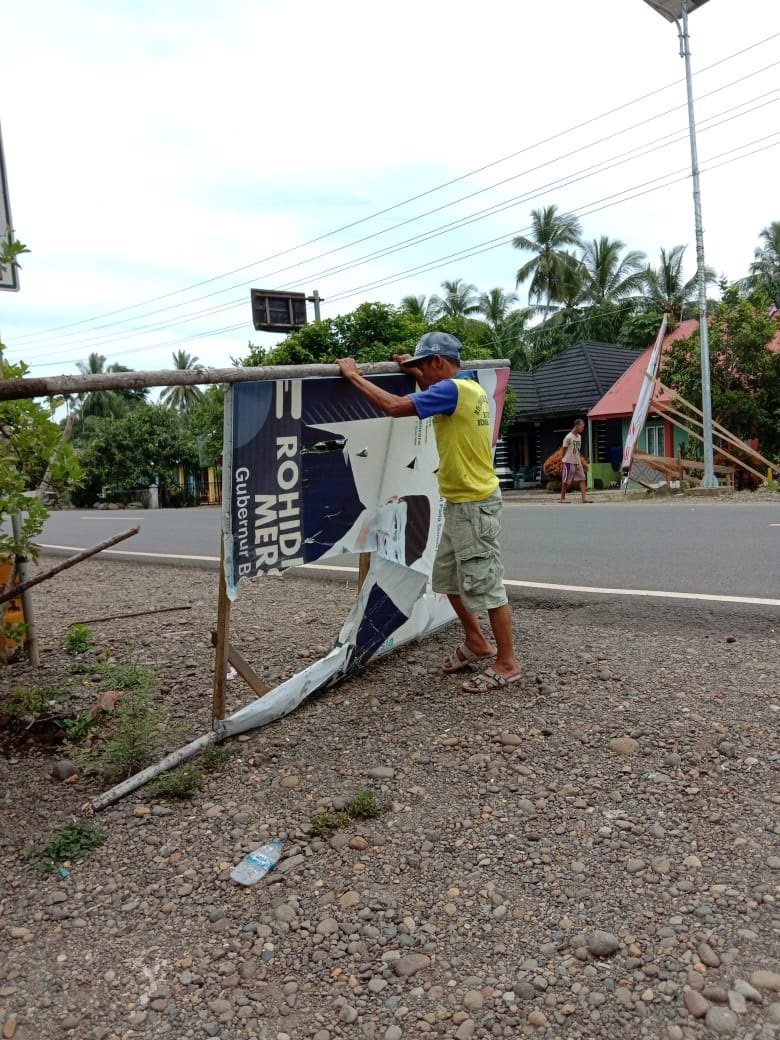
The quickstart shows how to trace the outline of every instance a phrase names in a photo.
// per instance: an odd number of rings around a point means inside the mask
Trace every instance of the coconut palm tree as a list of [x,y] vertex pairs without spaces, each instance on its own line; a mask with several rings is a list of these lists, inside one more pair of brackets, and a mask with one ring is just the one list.
[[520,285],[531,277],[528,293],[529,299],[545,299],[548,306],[559,297],[561,283],[571,272],[567,270],[572,264],[571,254],[565,253],[565,247],[579,245],[581,233],[580,221],[573,214],[560,214],[554,204],[541,209],[533,210],[531,214],[531,236],[518,235],[511,241],[515,248],[533,253],[533,257],[517,270],[516,285]]
[[519,301],[519,296],[516,292],[504,293],[500,287],[492,288],[489,293],[482,293],[479,298],[476,313],[481,314],[487,325],[495,332],[502,326],[513,311],[513,307]]
[[[97,419],[106,418],[117,418],[125,414],[129,407],[145,400],[149,392],[147,388],[133,389],[91,391],[77,395],[77,419],[82,421],[90,417]],[[77,367],[82,375],[128,372],[133,370],[115,362],[106,367],[106,359],[104,355],[92,352],[86,361],[77,362]]]
[[426,321],[431,321],[435,309],[432,305],[432,301],[427,300],[426,295],[407,295],[401,301],[400,310],[412,317],[420,318]]
[[[177,385],[168,387],[160,394],[160,403],[164,408],[182,413],[189,411],[193,405],[202,399],[203,395],[202,389],[195,385]],[[191,370],[200,367],[199,359],[182,350],[171,353],[175,369],[184,370]]]
[[444,292],[443,296],[433,295],[429,304],[432,314],[436,318],[449,317],[457,319],[462,319],[479,312],[479,304],[477,294],[477,287],[460,279],[446,280],[441,283],[441,288]]
[[[648,309],[668,312],[680,322],[683,318],[687,307],[695,300],[697,293],[697,274],[686,281],[683,276],[682,267],[686,245],[677,245],[667,252],[663,247],[660,251],[660,266],[654,269],[648,265],[644,272],[645,294],[645,305]],[[705,267],[705,279],[707,283],[713,283],[717,280],[715,273],[711,268]]]
[[646,255],[640,251],[632,250],[621,256],[626,244],[619,240],[610,240],[606,235],[583,244],[581,260],[582,270],[582,287],[581,298],[583,302],[597,305],[624,300],[640,295],[645,283]]
[[764,245],[755,248],[754,259],[750,266],[750,274],[746,280],[748,288],[753,289],[761,285],[767,289],[775,304],[780,307],[780,221],[775,221],[761,231],[759,236]]

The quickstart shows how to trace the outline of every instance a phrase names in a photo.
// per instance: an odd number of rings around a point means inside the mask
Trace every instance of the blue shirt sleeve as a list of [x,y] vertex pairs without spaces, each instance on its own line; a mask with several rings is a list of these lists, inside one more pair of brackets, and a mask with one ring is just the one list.
[[424,390],[409,394],[419,418],[424,419],[440,414],[452,415],[457,405],[458,399],[458,391],[454,380],[448,379],[436,383]]

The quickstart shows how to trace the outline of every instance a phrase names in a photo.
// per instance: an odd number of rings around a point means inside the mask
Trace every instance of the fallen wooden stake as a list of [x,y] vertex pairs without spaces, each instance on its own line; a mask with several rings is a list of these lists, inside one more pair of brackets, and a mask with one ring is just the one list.
[[120,619],[139,617],[168,612],[182,611],[191,609],[190,605],[179,606],[164,608],[160,608],[144,611],[120,614],[88,619],[74,622],[71,624],[92,624]]
[[138,533],[140,526],[135,526],[108,539],[89,549],[84,550],[66,560],[47,571],[42,573],[31,579],[16,586],[13,590],[0,594],[0,604],[65,570],[107,548]]

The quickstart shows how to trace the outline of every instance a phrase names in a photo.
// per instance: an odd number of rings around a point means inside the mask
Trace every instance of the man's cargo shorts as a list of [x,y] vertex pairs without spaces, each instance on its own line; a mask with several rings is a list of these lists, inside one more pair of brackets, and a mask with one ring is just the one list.
[[483,501],[461,503],[445,502],[444,525],[432,572],[432,588],[436,592],[450,595],[459,594],[468,610],[479,614],[508,603],[503,583],[504,568],[501,561],[499,544],[502,502],[501,493],[497,492]]

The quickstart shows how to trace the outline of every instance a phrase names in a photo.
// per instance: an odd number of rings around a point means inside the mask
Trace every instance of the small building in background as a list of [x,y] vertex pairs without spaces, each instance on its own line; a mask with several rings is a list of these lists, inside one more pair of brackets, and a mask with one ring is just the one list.
[[[529,371],[514,371],[510,373],[510,384],[517,397],[517,411],[506,435],[507,464],[513,474],[515,487],[534,486],[546,480],[542,472],[543,462],[560,447],[564,437],[571,429],[576,419],[586,420],[588,413],[637,359],[637,351],[628,347],[591,341],[583,341],[569,347],[548,361]],[[583,436],[583,453],[590,459],[592,455],[609,457],[609,446],[619,435],[616,428],[600,430],[592,446],[588,443],[587,434]]]

